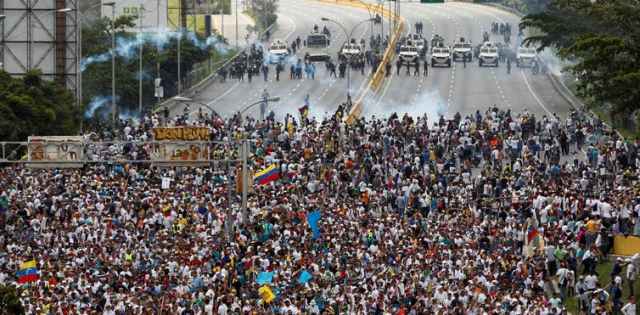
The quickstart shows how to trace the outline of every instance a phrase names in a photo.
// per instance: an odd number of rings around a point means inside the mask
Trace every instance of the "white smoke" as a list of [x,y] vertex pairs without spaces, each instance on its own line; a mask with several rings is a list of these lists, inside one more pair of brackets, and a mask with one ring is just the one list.
[[84,114],[85,118],[88,119],[92,118],[99,109],[110,102],[112,98],[110,97],[112,96],[96,96],[91,99],[91,100],[87,106],[87,108]]
[[421,117],[426,114],[430,121],[434,121],[442,115],[447,116],[448,114],[445,100],[440,94],[438,90],[424,91],[417,97],[415,102],[409,103],[403,103],[391,100],[384,100],[380,101],[377,97],[366,97],[363,102],[363,116],[368,117],[375,116],[379,118],[386,118],[395,113],[401,117],[406,114],[412,117]]
[[[144,33],[140,33],[135,36],[127,37],[117,37],[115,52],[116,56],[129,60],[138,57],[139,45],[152,44],[162,51],[170,42],[180,37],[180,32],[174,32],[162,29],[159,33],[154,31]],[[189,41],[195,46],[202,50],[212,48],[221,54],[225,54],[229,52],[229,46],[225,43],[215,36],[211,36],[205,39],[198,38],[194,32],[183,32],[182,41]],[[85,71],[88,66],[95,63],[105,62],[111,59],[111,51],[85,57],[81,62],[81,71]]]

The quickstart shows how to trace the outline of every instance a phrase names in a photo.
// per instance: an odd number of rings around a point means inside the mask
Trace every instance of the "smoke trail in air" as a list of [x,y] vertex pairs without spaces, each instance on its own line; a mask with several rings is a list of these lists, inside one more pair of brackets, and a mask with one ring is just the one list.
[[[161,32],[152,31],[129,37],[120,37],[116,38],[116,42],[115,53],[117,57],[122,58],[128,61],[133,58],[137,58],[140,45],[151,44],[155,46],[161,50],[166,48],[171,40],[179,39],[180,33],[164,30],[159,31]],[[184,32],[181,40],[190,42],[195,46],[202,50],[211,48],[222,54],[227,54],[230,47],[216,36],[211,36],[205,39],[198,38],[194,32]],[[111,51],[100,54],[92,55],[85,58],[81,61],[81,71],[85,71],[87,67],[93,64],[107,61],[111,59]]]
[[111,96],[96,96],[91,99],[91,100],[87,106],[87,108],[85,111],[84,116],[87,120],[88,119],[92,118],[99,109],[107,104],[111,102]]

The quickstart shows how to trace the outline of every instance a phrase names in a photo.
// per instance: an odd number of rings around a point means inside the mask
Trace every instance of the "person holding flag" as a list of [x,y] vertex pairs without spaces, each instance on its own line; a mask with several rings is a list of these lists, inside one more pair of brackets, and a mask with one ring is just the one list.
[[36,261],[32,259],[33,260],[26,261],[20,264],[19,270],[16,275],[18,279],[18,283],[21,284],[33,282],[37,281],[39,278],[39,273],[38,273]]
[[303,123],[307,120],[309,112],[309,98],[310,98],[309,94],[306,94],[304,100],[304,106],[300,108],[299,109],[301,120]]

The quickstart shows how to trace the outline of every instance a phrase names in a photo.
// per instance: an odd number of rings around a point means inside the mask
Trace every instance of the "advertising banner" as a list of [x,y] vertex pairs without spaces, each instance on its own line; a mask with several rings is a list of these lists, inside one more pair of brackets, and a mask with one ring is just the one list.
[[77,168],[82,167],[84,158],[83,136],[33,136],[28,138],[28,161],[33,163],[29,163],[29,166],[41,168]]
[[[151,159],[168,165],[205,164],[211,160],[211,143],[201,143],[209,140],[210,132],[209,128],[195,127],[172,127],[168,128],[153,128],[154,137],[154,141],[159,141],[153,144],[153,149],[151,153]],[[166,143],[161,142],[166,141]]]

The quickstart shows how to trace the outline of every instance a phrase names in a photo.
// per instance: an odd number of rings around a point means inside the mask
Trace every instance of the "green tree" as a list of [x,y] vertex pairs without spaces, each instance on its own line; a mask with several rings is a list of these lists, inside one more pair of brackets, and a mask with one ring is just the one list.
[[251,0],[248,13],[255,19],[256,25],[258,31],[262,31],[277,22],[278,0]]
[[28,136],[37,135],[66,135],[77,134],[80,118],[80,110],[76,107],[73,95],[64,87],[50,81],[42,80],[40,71],[35,70],[30,72],[22,78],[13,78],[6,72],[0,70],[0,139],[7,141],[26,141]]
[[26,314],[23,306],[19,299],[19,293],[18,289],[14,286],[10,286],[0,285],[0,315],[10,314],[13,315],[17,315]]
[[[177,47],[178,41],[173,33],[146,34],[153,37],[143,41],[143,71],[139,74],[139,50],[136,38],[137,34],[128,30],[135,29],[136,16],[121,16],[115,20],[114,27],[116,34],[117,49],[116,62],[116,95],[119,112],[137,112],[139,98],[138,79],[141,75],[143,84],[143,107],[147,109],[157,101],[154,95],[154,80],[157,75],[159,62],[159,71],[166,98],[177,94]],[[83,59],[86,65],[83,75],[83,99],[86,105],[91,106],[90,102],[98,97],[111,97],[111,81],[112,75],[110,50],[111,46],[111,23],[109,19],[104,18],[83,29]],[[206,39],[194,34],[184,33],[181,45],[181,74],[183,81],[196,64],[209,58],[212,49],[205,45]]]
[[541,34],[527,38],[524,42],[538,44],[540,50],[549,47],[556,48],[562,58],[570,60],[575,64],[567,69],[578,78],[578,91],[580,95],[591,98],[598,104],[606,103],[611,105],[611,115],[614,120],[626,117],[640,107],[640,90],[637,85],[640,80],[640,8],[637,0],[601,0],[593,3],[589,0],[553,0],[543,12],[526,16],[521,23],[521,27],[538,29]]

